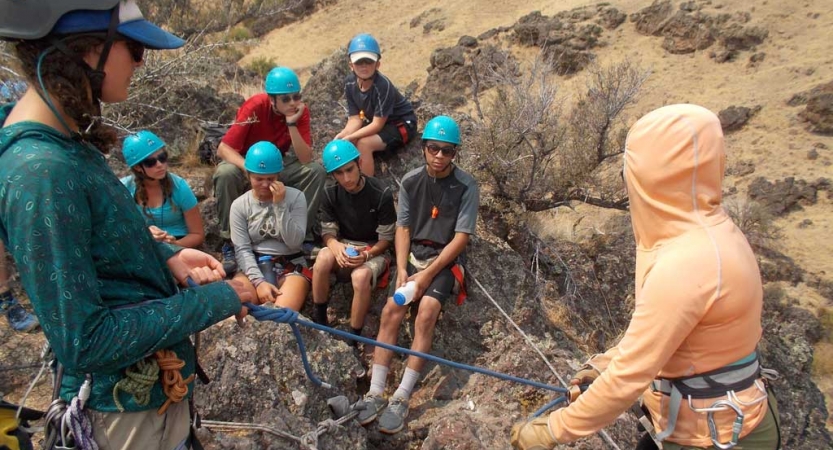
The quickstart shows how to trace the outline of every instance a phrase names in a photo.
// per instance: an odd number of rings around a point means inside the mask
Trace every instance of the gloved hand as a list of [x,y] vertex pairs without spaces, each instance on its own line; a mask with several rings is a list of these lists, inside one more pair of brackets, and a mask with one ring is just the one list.
[[572,385],[588,385],[592,383],[600,374],[599,370],[588,364],[586,364],[571,378],[570,383]]
[[512,429],[510,442],[513,448],[517,450],[552,450],[558,443],[550,431],[548,421],[548,416],[539,417],[527,422],[520,422],[515,424]]

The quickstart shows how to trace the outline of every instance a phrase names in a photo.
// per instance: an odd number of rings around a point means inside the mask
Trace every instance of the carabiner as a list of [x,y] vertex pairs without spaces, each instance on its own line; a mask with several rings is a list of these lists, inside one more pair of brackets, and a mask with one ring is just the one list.
[[[717,449],[724,450],[730,450],[738,444],[739,437],[743,427],[744,415],[741,409],[734,403],[728,400],[719,400],[711,405],[707,414],[707,421],[710,431],[712,442]],[[736,413],[736,417],[732,427],[732,438],[728,443],[724,444],[719,441],[719,433],[714,418],[715,408],[731,409]]]

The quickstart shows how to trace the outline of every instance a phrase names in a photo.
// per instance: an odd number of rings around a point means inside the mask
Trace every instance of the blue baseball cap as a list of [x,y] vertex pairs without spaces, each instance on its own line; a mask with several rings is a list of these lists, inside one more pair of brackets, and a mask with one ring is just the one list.
[[[179,37],[166,31],[149,21],[145,20],[135,0],[127,0],[119,2],[118,9],[118,24],[116,30],[121,34],[143,44],[150,49],[175,49],[183,46],[186,42]],[[110,26],[112,10],[75,10],[65,14],[58,20],[53,28],[51,33],[62,34],[72,34],[107,31]]]

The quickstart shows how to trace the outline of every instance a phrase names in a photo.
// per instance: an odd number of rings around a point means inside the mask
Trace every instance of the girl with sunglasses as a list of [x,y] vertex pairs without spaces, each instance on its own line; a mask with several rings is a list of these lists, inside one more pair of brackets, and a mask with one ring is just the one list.
[[[143,64],[140,48],[169,49],[181,47],[185,42],[144,19],[134,0],[44,0],[40,1],[0,1],[0,38],[11,41],[30,87],[17,103],[0,105],[0,237],[11,253],[46,337],[61,368],[55,374],[56,387],[45,448],[154,449],[168,450],[189,448],[190,422],[188,402],[195,372],[195,352],[188,336],[233,315],[246,315],[241,303],[256,300],[251,291],[237,281],[218,282],[225,274],[220,263],[206,253],[154,241],[135,202],[107,164],[104,154],[118,145],[116,131],[100,121],[101,103],[126,101],[133,72]],[[179,369],[160,369],[147,394],[136,395],[121,388],[129,373],[165,360]],[[78,425],[79,435],[59,431],[63,417]],[[205,285],[183,290],[188,278]]]
[[120,180],[127,187],[147,222],[152,235],[157,241],[173,243],[182,247],[197,248],[204,242],[205,234],[203,224],[196,197],[187,182],[182,178],[167,171],[168,155],[164,148],[166,144],[151,131],[143,130],[126,138],[123,145],[123,154],[132,174]]

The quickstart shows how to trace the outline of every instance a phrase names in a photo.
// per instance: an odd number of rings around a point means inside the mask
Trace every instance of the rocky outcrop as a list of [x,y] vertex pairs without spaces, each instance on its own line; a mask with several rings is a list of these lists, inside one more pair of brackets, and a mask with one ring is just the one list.
[[[751,14],[747,12],[733,14],[717,14],[705,12],[702,4],[691,1],[681,3],[676,12],[672,0],[655,1],[651,5],[631,14],[630,19],[639,33],[645,35],[663,37],[662,47],[671,54],[685,54],[710,48],[715,43],[719,43],[719,48],[711,52],[710,56],[718,62],[728,62],[736,59],[740,52],[753,50],[768,37],[768,31],[762,27],[745,25],[751,20]],[[753,66],[761,62],[763,58],[759,56],[755,58]]]
[[761,107],[757,106],[752,108],[741,106],[731,106],[718,113],[722,128],[724,132],[729,132],[739,130],[756,114],[760,111]]
[[479,93],[494,86],[496,81],[491,73],[508,71],[514,74],[518,69],[517,61],[510,54],[490,44],[472,46],[470,42],[468,46],[459,45],[435,50],[431,55],[429,73],[422,95],[425,101],[451,108],[463,105],[473,93]]
[[749,186],[749,198],[757,202],[768,209],[772,215],[779,216],[802,209],[802,204],[812,204],[816,203],[818,190],[830,190],[830,179],[822,178],[812,182],[791,177],[771,182],[762,177],[758,177]]

